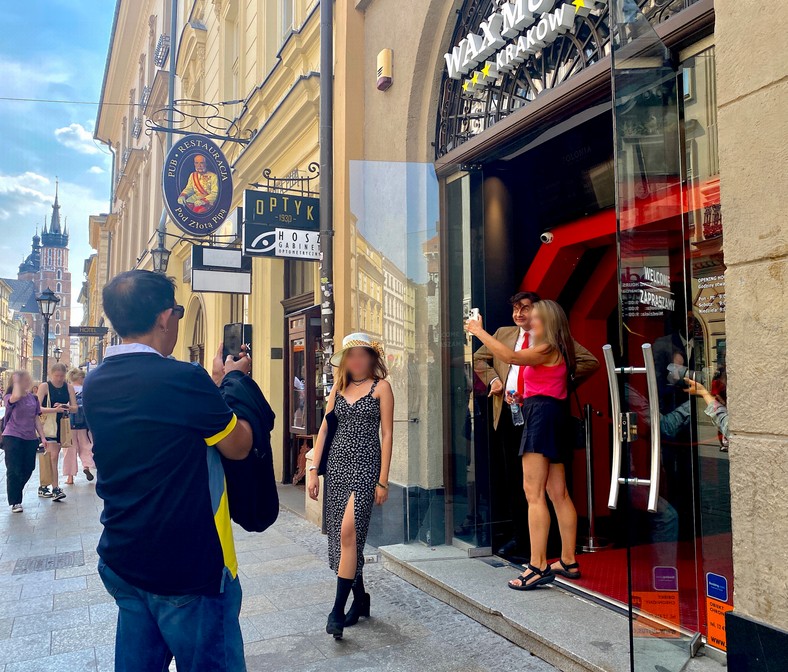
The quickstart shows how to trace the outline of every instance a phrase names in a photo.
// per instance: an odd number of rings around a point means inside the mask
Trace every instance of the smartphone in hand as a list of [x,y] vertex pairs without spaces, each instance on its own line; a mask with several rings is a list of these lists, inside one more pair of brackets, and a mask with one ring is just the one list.
[[238,359],[243,349],[251,356],[252,330],[252,325],[241,323],[231,323],[224,326],[223,353],[223,360],[229,356]]

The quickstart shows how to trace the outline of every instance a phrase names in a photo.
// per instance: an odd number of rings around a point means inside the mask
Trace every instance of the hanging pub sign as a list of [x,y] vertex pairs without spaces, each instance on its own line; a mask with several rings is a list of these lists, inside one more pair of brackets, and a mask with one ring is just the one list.
[[306,260],[318,260],[320,253],[319,212],[319,199],[314,197],[268,191],[245,190],[244,251],[245,255],[301,259]]
[[453,79],[467,78],[462,87],[468,92],[496,81],[499,74],[513,70],[529,57],[547,47],[561,35],[574,29],[576,17],[587,17],[591,11],[604,8],[608,0],[506,0],[501,2],[499,8],[480,24],[480,33],[469,33],[448,53],[444,55],[448,76]]
[[202,236],[214,233],[224,222],[231,210],[233,186],[229,164],[222,151],[213,141],[204,136],[194,134],[186,136],[173,145],[165,160],[162,183],[165,206],[171,218],[180,229],[189,235]]

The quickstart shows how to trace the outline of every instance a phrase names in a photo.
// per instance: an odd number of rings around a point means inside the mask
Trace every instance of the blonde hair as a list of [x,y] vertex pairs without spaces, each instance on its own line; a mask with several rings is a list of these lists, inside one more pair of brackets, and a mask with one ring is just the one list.
[[32,387],[34,381],[31,374],[27,370],[21,369],[13,371],[10,382],[6,391],[6,394],[13,394],[13,377],[16,376],[23,378],[25,377],[29,379]]
[[61,372],[65,374],[68,370],[65,364],[57,362],[58,363],[52,364],[49,368],[49,374],[56,372]]
[[573,374],[575,370],[576,360],[574,341],[571,335],[567,317],[563,309],[557,302],[550,300],[540,300],[534,304],[534,309],[538,314],[544,326],[544,332],[543,343],[549,347],[549,352],[558,352],[566,362],[568,371]]
[[82,369],[78,368],[72,368],[68,373],[67,378],[72,384],[78,380],[84,380],[86,374]]
[[[370,347],[360,346],[356,347],[363,347],[370,355],[372,360],[371,367],[371,373],[373,378],[384,380],[388,374],[388,370],[384,360],[382,353]],[[346,362],[347,354],[353,348],[350,348],[343,353],[335,378],[335,384],[337,392],[341,393],[346,389],[350,381],[350,375],[347,369]]]

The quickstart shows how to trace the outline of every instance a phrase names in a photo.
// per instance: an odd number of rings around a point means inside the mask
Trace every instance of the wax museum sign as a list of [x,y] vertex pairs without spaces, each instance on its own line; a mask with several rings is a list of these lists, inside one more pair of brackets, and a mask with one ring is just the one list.
[[470,33],[444,56],[449,77],[458,80],[468,77],[462,86],[467,92],[483,87],[497,80],[499,74],[514,70],[531,55],[535,54],[551,44],[561,35],[574,30],[576,17],[587,17],[591,11],[604,8],[607,0],[506,0],[500,3],[499,8],[480,24],[480,33]]
[[162,185],[165,204],[171,218],[180,229],[189,235],[202,236],[214,233],[229,216],[233,194],[233,184],[229,164],[221,149],[207,137],[194,134],[183,138],[173,146],[166,158],[163,170]]

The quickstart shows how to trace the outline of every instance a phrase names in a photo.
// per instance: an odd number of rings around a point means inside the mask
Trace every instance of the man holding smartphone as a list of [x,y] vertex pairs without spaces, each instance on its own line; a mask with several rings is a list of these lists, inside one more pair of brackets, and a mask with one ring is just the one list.
[[[96,492],[105,504],[101,518],[104,529],[98,545],[99,574],[119,608],[115,658],[116,671],[162,672],[174,656],[179,669],[241,672],[246,671],[239,620],[241,596],[222,459],[242,460],[249,454],[253,440],[251,427],[228,407],[215,383],[204,369],[168,358],[176,344],[183,307],[176,304],[173,283],[164,275],[135,269],[116,276],[103,290],[103,308],[123,343],[107,349],[103,363],[87,376],[83,390],[84,411],[94,439],[94,457],[98,472]],[[251,358],[244,352],[214,366],[214,373],[251,372]]]
[[[524,392],[519,366],[509,364],[494,357],[487,347],[483,345],[474,353],[474,371],[487,386],[493,402],[493,426],[505,473],[510,516],[513,524],[512,536],[496,553],[502,557],[527,558],[530,554],[527,516],[528,511],[523,488],[522,460],[519,455],[523,426],[514,424],[509,407],[515,400],[510,393],[522,396]],[[532,307],[541,299],[535,292],[521,291],[510,297],[513,325],[499,328],[493,336],[514,350],[528,348]],[[581,382],[599,369],[599,361],[587,350],[575,341],[576,359],[575,382]]]

